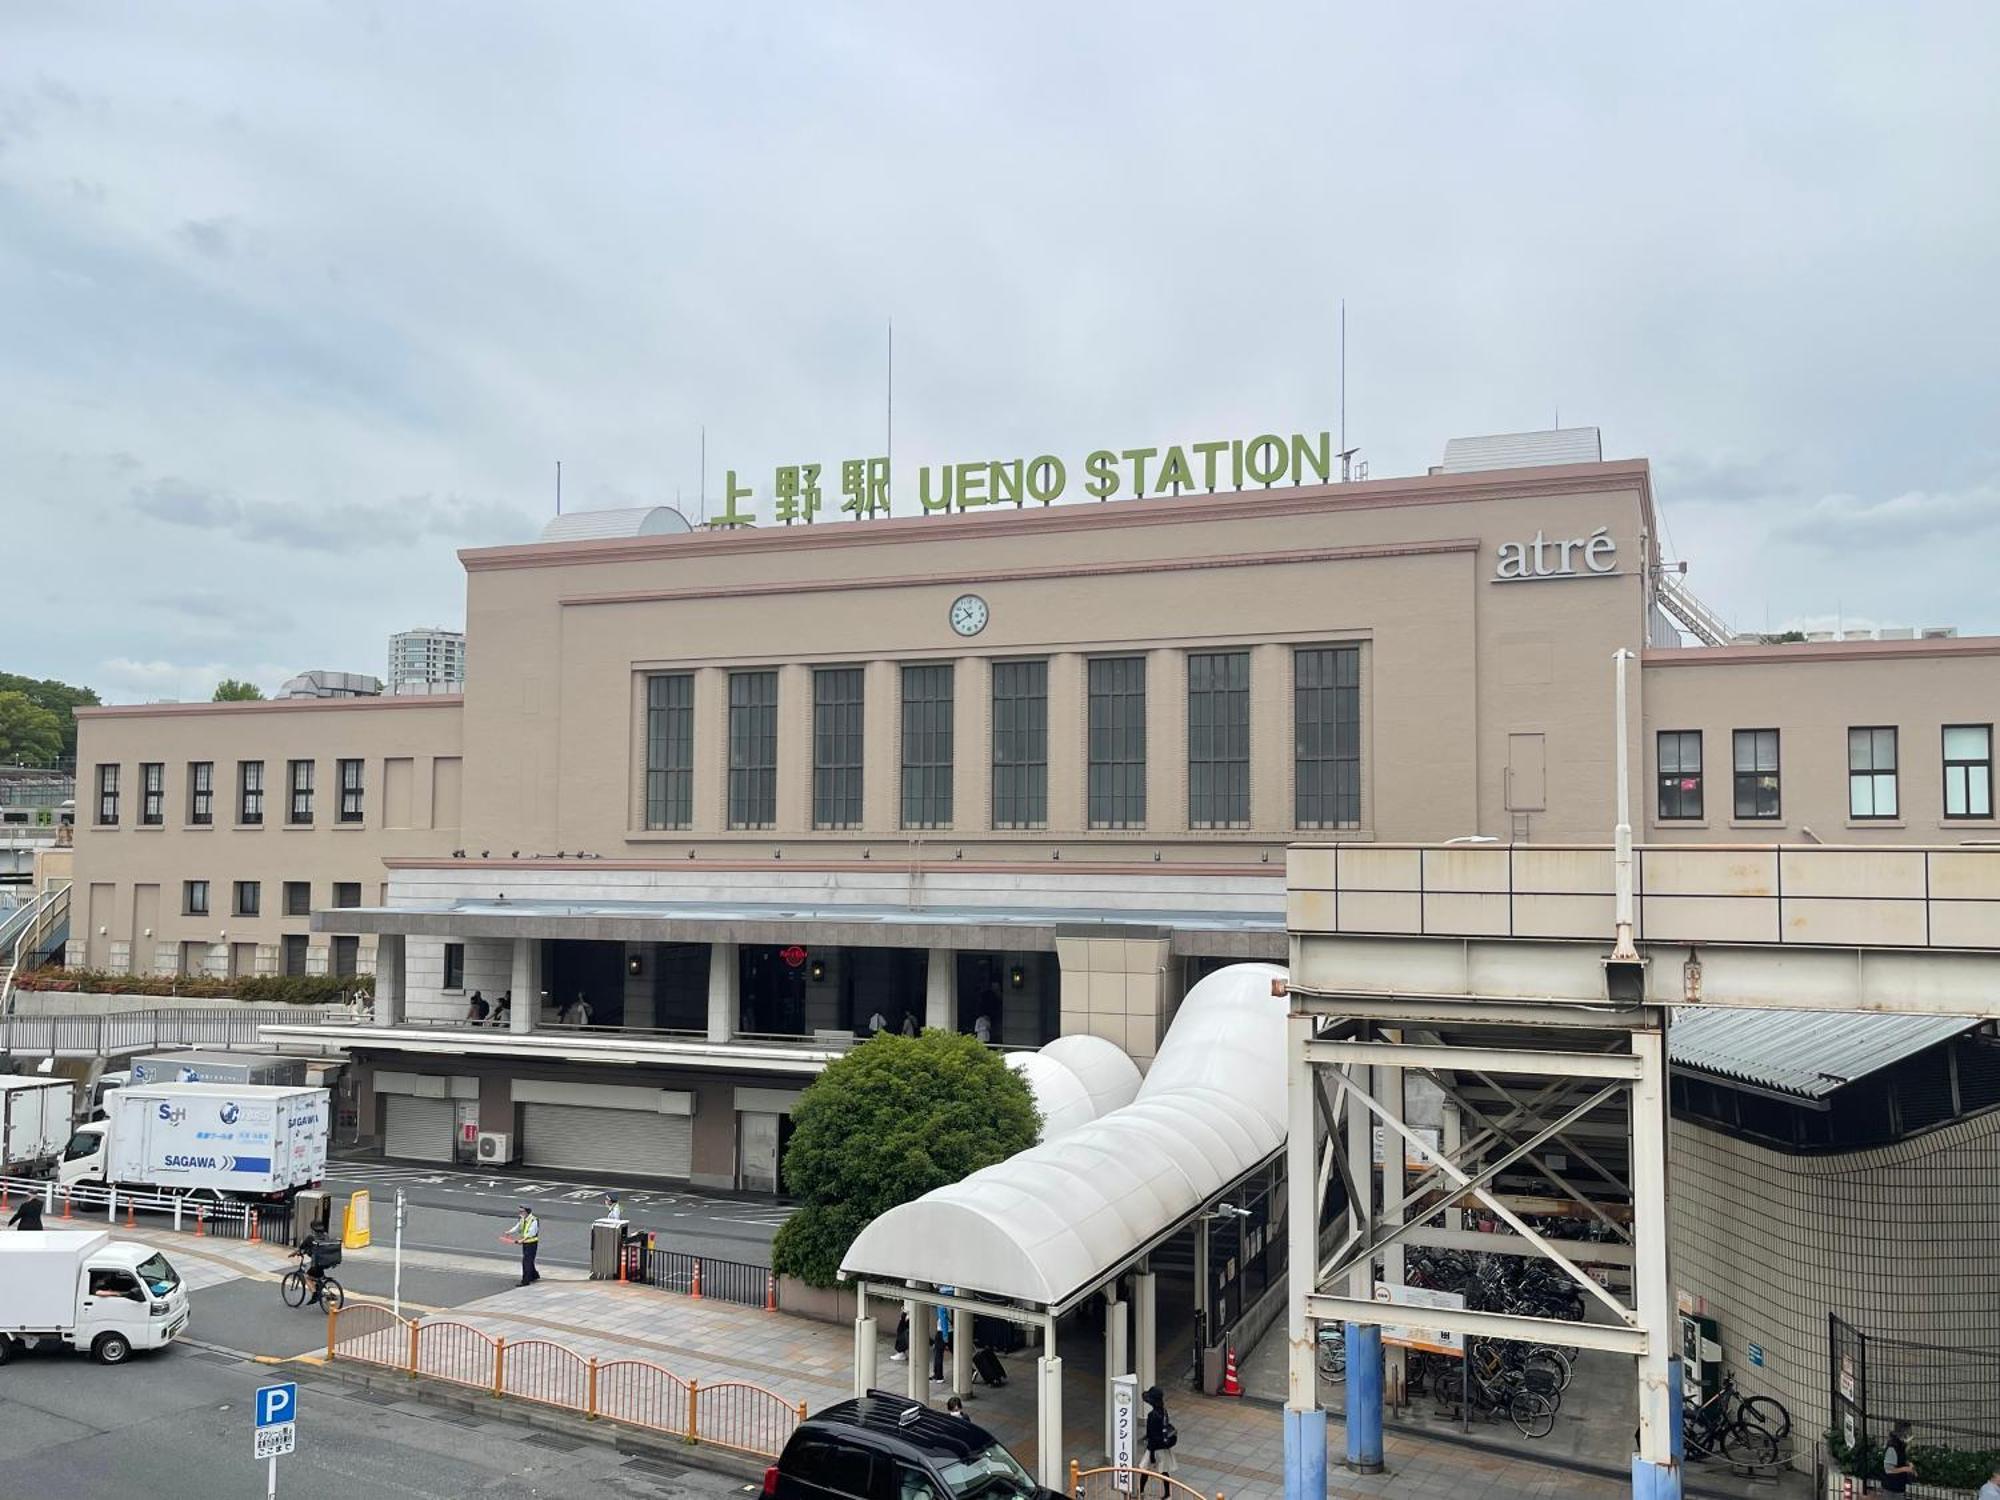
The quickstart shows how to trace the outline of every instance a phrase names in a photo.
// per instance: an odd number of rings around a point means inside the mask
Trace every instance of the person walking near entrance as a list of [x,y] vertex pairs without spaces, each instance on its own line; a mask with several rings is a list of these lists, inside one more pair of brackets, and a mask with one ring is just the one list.
[[1882,1455],[1882,1487],[1885,1492],[1896,1494],[1904,1493],[1915,1474],[1915,1467],[1910,1454],[1910,1424],[1900,1420],[1893,1425]]
[[1976,1500],[2000,1500],[2000,1459],[1996,1459],[1993,1465],[1988,1479],[1978,1492]]
[[[942,1384],[945,1378],[944,1363],[951,1336],[951,1311],[947,1306],[939,1305],[935,1310],[935,1324],[931,1342],[932,1362],[931,1381],[935,1384]],[[940,1285],[937,1289],[942,1295],[954,1295],[954,1287]]]
[[906,1037],[915,1037],[920,1033],[914,1012],[905,1010],[901,1027],[901,1034]]
[[[1177,1444],[1177,1432],[1167,1413],[1162,1389],[1155,1384],[1142,1394],[1148,1408],[1145,1428],[1146,1468],[1163,1476],[1171,1476],[1176,1466],[1173,1450]],[[1141,1475],[1138,1494],[1143,1497],[1145,1493],[1146,1476]],[[1161,1493],[1164,1500],[1170,1488],[1163,1477]]]
[[22,1199],[9,1220],[10,1225],[19,1231],[43,1231],[43,1199],[37,1194],[31,1193]]
[[530,1205],[522,1204],[519,1209],[519,1217],[512,1229],[502,1236],[503,1242],[510,1240],[521,1246],[522,1270],[521,1286],[527,1286],[540,1279],[536,1266],[539,1237],[539,1222]]

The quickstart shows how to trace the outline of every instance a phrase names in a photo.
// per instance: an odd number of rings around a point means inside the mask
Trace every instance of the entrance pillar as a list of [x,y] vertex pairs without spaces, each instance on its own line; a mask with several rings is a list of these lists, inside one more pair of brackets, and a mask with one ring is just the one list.
[[924,1402],[928,1397],[927,1380],[931,1357],[930,1345],[934,1324],[934,1311],[914,1302],[904,1302],[909,1331],[906,1376],[906,1393],[913,1401]]
[[[1385,1224],[1400,1223],[1407,1179],[1405,1171],[1406,1144],[1394,1130],[1382,1128],[1383,1143],[1380,1182],[1380,1209]],[[1375,1068],[1375,1094],[1394,1121],[1405,1124],[1405,1071],[1399,1068]],[[1385,1399],[1401,1408],[1406,1395],[1406,1352],[1399,1347],[1385,1349]],[[1405,1269],[1404,1245],[1399,1241],[1382,1250],[1383,1280],[1392,1287],[1404,1285]],[[1405,1033],[1398,1031],[1390,1034],[1394,1041],[1403,1041]]]
[[[1318,1403],[1315,1326],[1306,1313],[1308,1295],[1317,1290],[1319,1203],[1315,1142],[1317,1083],[1306,1050],[1316,1028],[1310,1015],[1294,1014],[1288,1018],[1286,1035],[1288,1133],[1286,1150],[1288,1319],[1288,1396],[1283,1419],[1285,1500],[1326,1500],[1326,1415]],[[1207,1225],[1205,1220],[1197,1228],[1197,1269],[1204,1282],[1201,1298],[1206,1306]],[[1336,1136],[1327,1142],[1328,1149],[1341,1149]]]
[[1104,1427],[1104,1453],[1113,1454],[1115,1447],[1115,1417],[1112,1385],[1115,1378],[1131,1371],[1127,1316],[1128,1306],[1117,1294],[1118,1288],[1115,1282],[1105,1289],[1105,1384],[1103,1405]]
[[1141,1392],[1158,1383],[1157,1356],[1157,1294],[1156,1275],[1148,1269],[1142,1269],[1133,1278],[1134,1330],[1135,1353],[1134,1366]]
[[951,1031],[956,1029],[954,985],[956,952],[952,949],[933,948],[928,950],[928,960],[925,1005],[925,1028]]
[[1067,1493],[1068,1482],[1062,1446],[1063,1419],[1062,1362],[1058,1355],[1054,1320],[1052,1316],[1044,1326],[1044,1354],[1037,1362],[1037,1445],[1036,1466],[1038,1482],[1045,1488]]
[[[1446,1097],[1442,1106],[1441,1135],[1441,1149],[1448,1159],[1457,1162],[1463,1142],[1463,1119],[1458,1105],[1455,1100]],[[1455,1207],[1445,1210],[1443,1226],[1447,1231],[1464,1229],[1464,1212]],[[1469,1163],[1459,1163],[1469,1176],[1475,1174],[1475,1167]]]
[[402,1023],[405,1012],[406,969],[405,959],[406,938],[400,934],[380,934],[377,939],[375,963],[374,1014],[375,1025],[393,1026]]
[[950,1390],[962,1398],[969,1399],[973,1372],[972,1360],[974,1347],[974,1315],[967,1309],[954,1309],[951,1314],[952,1338]]
[[737,944],[716,941],[710,945],[708,977],[707,1041],[713,1044],[722,1044],[731,1041],[737,1026],[740,1004],[740,978]]
[[535,1031],[538,1018],[542,985],[541,944],[538,939],[518,938],[514,940],[510,987],[510,1032],[517,1034],[526,1034]]
[[869,1315],[865,1287],[857,1290],[856,1314],[854,1324],[854,1396],[861,1399],[876,1384],[879,1347],[876,1319]]

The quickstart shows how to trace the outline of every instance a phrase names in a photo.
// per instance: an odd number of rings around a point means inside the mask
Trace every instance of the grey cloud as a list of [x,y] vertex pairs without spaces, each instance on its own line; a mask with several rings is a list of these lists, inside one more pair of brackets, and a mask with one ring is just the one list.
[[328,506],[242,500],[222,492],[169,477],[132,489],[131,504],[142,514],[171,525],[236,535],[243,540],[317,552],[344,553],[412,544],[432,538],[454,545],[530,540],[536,531],[532,519],[506,504],[454,496],[412,495],[381,503],[352,502]]
[[1728,504],[1761,499],[1793,491],[1798,483],[1797,475],[1780,459],[1678,452],[1659,458],[1655,464],[1657,489],[1680,502]]
[[206,219],[184,221],[176,232],[178,238],[197,252],[211,259],[222,260],[230,258],[236,252],[238,235],[234,220],[226,216]]
[[2000,529],[2000,477],[1987,482],[1953,490],[1932,491],[1910,490],[1874,500],[1845,493],[1828,494],[1788,517],[1774,531],[1775,537],[1815,546],[1842,550],[1860,547],[1875,549],[1920,547],[1941,539],[1963,544],[1974,537]]

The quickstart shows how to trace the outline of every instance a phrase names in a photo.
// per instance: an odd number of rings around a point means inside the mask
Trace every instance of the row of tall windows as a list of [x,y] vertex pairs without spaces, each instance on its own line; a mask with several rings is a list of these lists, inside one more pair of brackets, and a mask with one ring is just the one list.
[[[286,761],[286,823],[307,826],[315,822],[314,795],[315,760],[300,759]],[[186,822],[193,826],[211,826],[215,819],[215,763],[208,760],[187,763]],[[265,762],[256,760],[237,762],[236,821],[240,826],[259,826],[264,822]],[[361,823],[365,816],[365,760],[343,758],[336,761],[339,791],[336,821],[346,824]],[[160,761],[139,763],[140,826],[162,826],[166,820],[166,765]],[[96,823],[102,826],[116,826],[120,820],[121,765],[109,762],[96,766]]]
[[[1294,826],[1309,829],[1358,827],[1361,819],[1360,649],[1348,646],[1300,648],[1293,652]],[[1220,651],[1186,656],[1188,819],[1196,829],[1249,828],[1252,701],[1249,651]],[[1092,657],[1086,669],[1086,815],[1093,829],[1143,828],[1148,817],[1148,686],[1145,656]],[[992,827],[1017,830],[1047,827],[1049,762],[1048,661],[995,661],[991,667],[990,784]],[[955,817],[955,665],[925,662],[901,667],[899,824],[910,829],[951,828]],[[859,828],[863,822],[864,668],[816,668],[812,684],[812,822],[819,829]],[[726,814],[730,828],[753,830],[775,826],[777,795],[778,673],[762,668],[728,673]],[[692,673],[649,676],[645,696],[643,814],[649,830],[693,826],[694,706]]]
[[[1846,742],[1848,816],[1854,820],[1895,819],[1901,816],[1899,730],[1893,726],[1849,727]],[[1989,724],[1941,726],[1942,807],[1945,818],[1984,819],[1993,818],[1993,727]],[[1733,819],[1743,821],[1781,819],[1781,732],[1776,729],[1740,729],[1732,732],[1730,793]],[[1706,788],[1702,731],[1660,731],[1656,736],[1657,817],[1662,820],[1700,820],[1706,813]]]
[[[230,915],[238,917],[257,917],[261,915],[261,882],[254,880],[233,881]],[[310,916],[311,881],[283,881],[281,915],[288,917]],[[183,880],[183,915],[210,916],[210,882],[204,879]],[[331,886],[332,905],[337,908],[351,909],[361,907],[361,882],[333,882]]]

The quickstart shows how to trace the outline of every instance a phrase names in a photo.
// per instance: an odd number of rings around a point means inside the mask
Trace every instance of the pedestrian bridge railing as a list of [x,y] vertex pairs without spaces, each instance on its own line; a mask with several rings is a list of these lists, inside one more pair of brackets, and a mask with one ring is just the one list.
[[685,1379],[648,1360],[586,1356],[563,1344],[540,1337],[513,1341],[452,1319],[404,1319],[382,1304],[356,1300],[328,1312],[327,1359],[333,1361],[371,1365],[423,1380],[449,1384],[666,1435],[755,1457],[775,1458],[805,1415],[805,1403],[792,1403],[764,1388],[746,1382]]

